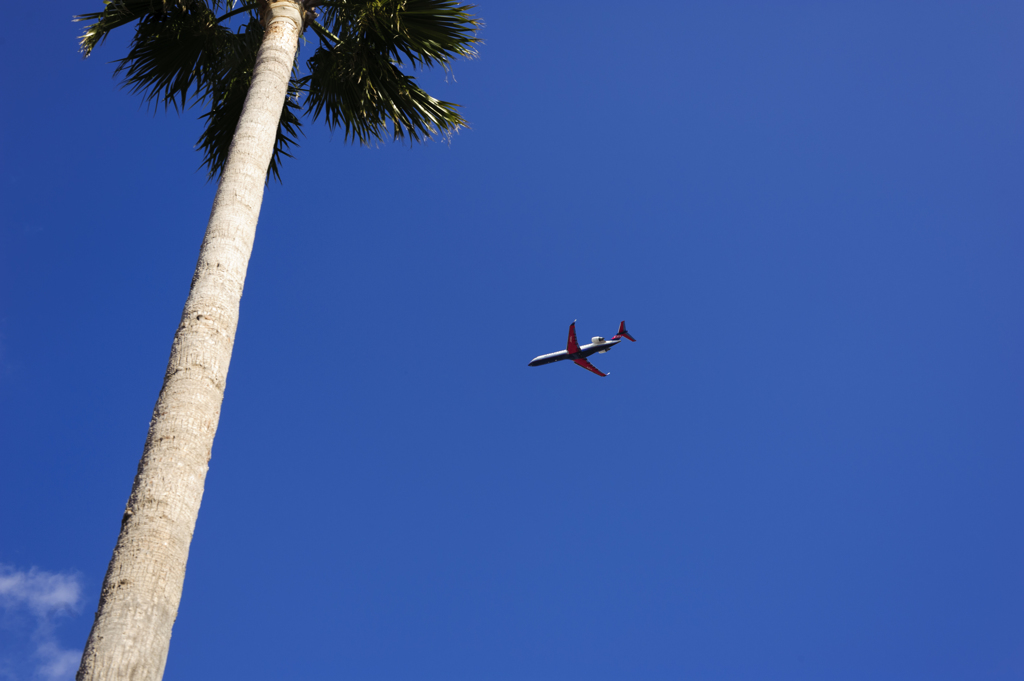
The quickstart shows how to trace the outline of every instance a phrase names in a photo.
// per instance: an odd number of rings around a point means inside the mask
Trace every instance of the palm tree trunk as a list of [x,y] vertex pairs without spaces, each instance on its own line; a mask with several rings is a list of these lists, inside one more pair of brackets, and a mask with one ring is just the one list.
[[268,169],[301,32],[301,7],[293,0],[271,1],[264,13],[265,36],[259,50],[251,84],[215,198],[192,285],[173,344],[163,386],[157,401],[143,454],[123,519],[119,537],[103,585],[98,609],[77,677],[78,681],[158,681],[162,678],[173,625],[181,597],[189,548],[199,510],[212,444],[218,423],[248,261],[251,252]]

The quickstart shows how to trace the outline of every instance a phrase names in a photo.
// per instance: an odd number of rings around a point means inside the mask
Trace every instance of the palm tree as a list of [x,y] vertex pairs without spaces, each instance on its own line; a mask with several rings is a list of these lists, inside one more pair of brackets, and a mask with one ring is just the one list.
[[[99,679],[157,680],[162,677],[225,387],[244,281],[265,185],[270,174],[279,179],[281,159],[296,142],[303,112],[314,121],[322,117],[331,129],[344,128],[346,138],[364,143],[389,137],[419,142],[436,134],[449,135],[465,123],[454,104],[435,99],[419,88],[402,67],[447,67],[454,58],[472,56],[478,22],[467,7],[450,0],[105,0],[103,11],[75,17],[89,23],[80,43],[86,57],[114,29],[135,23],[135,34],[127,56],[116,63],[125,86],[149,102],[179,109],[202,103],[206,127],[198,143],[211,176],[220,180],[191,288],[172,347],[169,363],[112,558],[103,585],[96,617],[77,677],[79,681]],[[301,70],[296,64],[300,37],[306,27],[313,32],[315,49]]]

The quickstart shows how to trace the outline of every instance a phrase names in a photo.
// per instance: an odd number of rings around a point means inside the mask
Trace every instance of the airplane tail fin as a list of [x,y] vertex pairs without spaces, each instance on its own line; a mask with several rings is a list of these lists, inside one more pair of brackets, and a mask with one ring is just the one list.
[[612,340],[616,340],[621,338],[625,338],[631,340],[629,341],[635,342],[636,339],[631,336],[626,329],[624,320],[620,324],[617,334],[613,336]]

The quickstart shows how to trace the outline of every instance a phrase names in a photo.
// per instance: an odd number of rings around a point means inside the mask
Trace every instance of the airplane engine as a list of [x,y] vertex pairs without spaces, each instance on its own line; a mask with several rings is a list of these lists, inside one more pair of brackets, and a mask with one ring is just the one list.
[[600,343],[605,341],[606,340],[602,337],[592,337],[592,343]]

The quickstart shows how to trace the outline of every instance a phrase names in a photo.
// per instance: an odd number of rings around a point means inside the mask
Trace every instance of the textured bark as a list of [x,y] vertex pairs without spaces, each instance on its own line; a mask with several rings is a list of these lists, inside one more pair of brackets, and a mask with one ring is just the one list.
[[179,605],[190,543],[193,535],[220,410],[238,317],[239,306],[270,160],[301,30],[300,8],[293,0],[271,2],[263,18],[267,29],[259,51],[251,85],[218,188],[192,285],[173,344],[164,383],[156,404],[144,451],[122,522],[120,534],[102,588],[99,606],[77,677],[79,681],[117,680],[158,681],[163,675],[173,625]]

